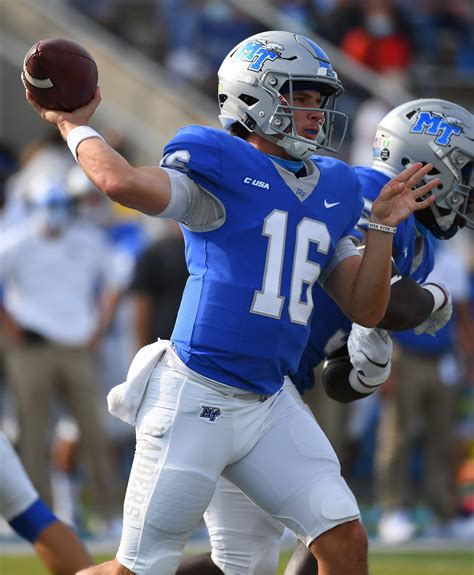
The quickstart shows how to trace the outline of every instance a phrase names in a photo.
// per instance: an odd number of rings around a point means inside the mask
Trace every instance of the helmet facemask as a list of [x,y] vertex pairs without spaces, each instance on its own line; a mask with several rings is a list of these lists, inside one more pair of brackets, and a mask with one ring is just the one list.
[[[446,185],[441,176],[442,183],[424,197],[435,195],[436,200],[429,208],[415,213],[415,217],[438,239],[448,239],[455,235],[460,228],[466,227],[474,229],[474,158],[470,157],[464,152],[456,148],[443,155],[442,161],[456,177],[450,179],[449,191],[446,192]],[[434,167],[419,185],[420,186],[441,175],[439,171]],[[436,146],[430,142],[430,147],[435,150]],[[442,153],[438,151],[436,156],[440,157]]]
[[452,191],[447,194],[445,201],[449,208],[459,216],[461,216],[466,226],[471,229],[474,229],[474,158],[471,158],[461,169],[461,181]]
[[[320,149],[331,152],[337,152],[344,139],[347,129],[347,116],[341,112],[335,110],[337,95],[331,87],[314,81],[314,77],[292,79],[291,73],[274,97],[278,99],[279,103],[268,124],[276,135],[262,132],[257,127],[256,132],[285,149],[290,156],[296,159],[305,159]],[[320,112],[324,114],[316,139],[307,138],[298,134],[294,112]],[[321,105],[317,107],[303,107],[294,104],[294,93],[311,90],[320,92],[322,97]]]

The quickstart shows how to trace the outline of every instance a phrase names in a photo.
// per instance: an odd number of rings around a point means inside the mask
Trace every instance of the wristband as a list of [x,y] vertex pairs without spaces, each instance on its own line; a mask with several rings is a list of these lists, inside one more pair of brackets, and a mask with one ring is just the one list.
[[431,293],[434,299],[434,305],[432,313],[442,308],[447,303],[448,299],[446,292],[437,284],[432,283],[422,284],[423,288]]
[[394,234],[397,232],[397,227],[394,227],[382,224],[372,222],[368,222],[368,229]]
[[67,137],[67,144],[76,161],[78,162],[77,152],[77,148],[82,141],[86,139],[93,138],[98,138],[105,142],[103,137],[93,129],[88,126],[78,126],[70,131]]

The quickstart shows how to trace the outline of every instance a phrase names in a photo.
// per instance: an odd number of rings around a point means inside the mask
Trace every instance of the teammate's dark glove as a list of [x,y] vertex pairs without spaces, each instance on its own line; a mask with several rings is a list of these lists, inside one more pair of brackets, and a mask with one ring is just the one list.
[[331,399],[341,403],[348,403],[367,396],[358,392],[350,385],[349,377],[353,367],[350,361],[346,345],[334,354],[325,359],[321,372],[321,380],[326,393]]
[[328,396],[339,402],[346,403],[366,397],[375,391],[389,377],[391,365],[392,343],[387,331],[376,328],[367,328],[353,324],[347,344],[348,355],[344,355],[339,351],[337,355],[328,358],[323,364],[322,377],[324,387]]

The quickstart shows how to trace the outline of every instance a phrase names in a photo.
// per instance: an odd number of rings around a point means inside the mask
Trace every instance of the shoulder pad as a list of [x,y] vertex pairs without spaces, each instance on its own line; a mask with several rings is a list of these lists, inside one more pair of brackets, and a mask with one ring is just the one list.
[[199,182],[205,182],[210,180],[221,179],[222,175],[221,170],[221,156],[219,143],[215,133],[217,130],[200,126],[189,126],[180,130],[177,134],[165,147],[163,157],[161,161],[161,166],[177,170],[187,174],[190,178]]

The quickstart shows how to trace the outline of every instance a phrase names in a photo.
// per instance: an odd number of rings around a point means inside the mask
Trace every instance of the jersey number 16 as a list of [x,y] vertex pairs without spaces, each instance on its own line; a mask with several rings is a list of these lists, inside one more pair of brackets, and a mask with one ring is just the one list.
[[[322,222],[304,217],[299,223],[296,229],[296,239],[293,263],[288,311],[291,322],[304,325],[308,323],[313,307],[312,288],[320,273],[320,265],[308,259],[310,243],[316,244],[318,253],[328,254],[330,246],[330,236],[326,225]],[[285,299],[280,293],[285,250],[288,215],[286,211],[274,210],[265,218],[262,235],[269,237],[262,285],[262,289],[255,291],[250,312],[274,318],[280,319]],[[301,298],[306,285],[306,302]]]

